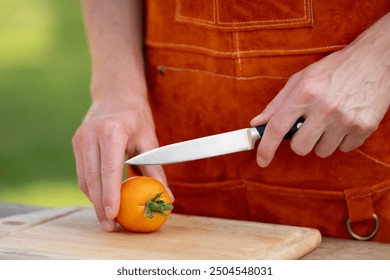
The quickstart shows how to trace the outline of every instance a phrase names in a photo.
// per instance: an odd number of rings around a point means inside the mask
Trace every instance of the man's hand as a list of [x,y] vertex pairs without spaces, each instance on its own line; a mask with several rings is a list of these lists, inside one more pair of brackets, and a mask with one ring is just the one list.
[[332,54],[302,70],[291,77],[285,86],[261,114],[257,116],[251,121],[251,125],[255,126],[267,123],[264,135],[258,147],[257,156],[258,164],[262,167],[269,165],[284,136],[298,118],[302,116],[306,119],[304,123],[291,141],[291,148],[296,154],[304,156],[314,150],[319,157],[328,157],[338,148],[344,152],[352,151],[364,143],[367,138],[375,131],[388,110],[390,101],[390,13],[372,27],[360,36],[348,47]]
[[[154,130],[154,125],[149,106],[146,100],[134,100],[134,102],[126,104],[115,104],[115,100],[101,104],[94,104],[90,109],[84,121],[77,131],[72,141],[76,162],[77,175],[80,188],[87,196],[93,204],[99,220],[106,231],[113,231],[115,227],[115,218],[119,212],[120,193],[125,157],[125,152],[130,156],[158,147],[158,144]],[[157,179],[167,186],[165,175],[161,166],[155,166],[142,168],[143,174]]]
[[[92,105],[83,122],[72,139],[79,185],[81,189],[93,203],[97,217],[106,231],[113,231],[115,227],[115,219],[119,210],[120,192],[125,156],[125,152],[130,157],[158,146],[154,128],[154,123],[148,101],[144,69],[142,46],[142,0],[118,0],[114,1],[96,0],[83,0],[82,5],[92,63],[92,80],[91,85]],[[172,197],[168,189],[165,175],[161,166],[141,168],[142,173],[147,176],[153,177],[163,183]]]

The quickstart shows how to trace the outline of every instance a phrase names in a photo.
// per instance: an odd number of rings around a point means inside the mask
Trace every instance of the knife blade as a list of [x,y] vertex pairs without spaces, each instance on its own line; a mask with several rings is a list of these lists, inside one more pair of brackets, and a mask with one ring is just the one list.
[[[195,160],[196,160],[239,152],[251,150],[255,147],[255,143],[263,136],[266,125],[258,126],[257,127],[247,128],[237,130],[190,140],[176,143],[156,148],[133,157],[125,162],[126,164],[133,165],[157,165],[170,164]],[[284,139],[290,139],[300,127],[304,121],[304,118],[300,117],[285,136]]]

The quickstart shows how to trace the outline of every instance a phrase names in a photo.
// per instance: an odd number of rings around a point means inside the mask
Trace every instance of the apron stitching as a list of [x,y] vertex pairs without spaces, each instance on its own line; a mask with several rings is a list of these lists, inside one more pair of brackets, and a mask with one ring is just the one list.
[[214,25],[218,20],[219,17],[218,0],[213,0],[213,10],[214,22],[213,21]]
[[241,76],[239,77],[216,73],[210,71],[198,69],[188,68],[183,68],[171,66],[165,66],[163,67],[167,70],[178,71],[183,71],[202,73],[213,75],[219,77],[234,79],[239,80],[246,80],[265,79],[269,79],[284,80],[288,80],[288,77],[270,76]]
[[217,0],[213,0],[213,20],[205,20],[197,18],[187,17],[189,16],[184,16],[180,13],[181,11],[181,2],[180,0],[176,0],[175,18],[180,21],[180,20],[190,22],[194,22],[202,24],[211,25],[216,23],[215,8],[215,1]]
[[240,77],[242,73],[242,67],[240,54],[239,41],[239,33],[237,32],[233,33],[232,34],[232,35],[235,34],[235,43],[237,56],[236,65],[237,67],[238,65],[238,72],[236,67],[236,76],[238,76]]
[[[307,2],[311,1],[309,0],[303,0],[304,12],[304,16],[299,18],[280,19],[272,20],[264,20],[252,21],[232,22],[224,22],[220,21],[219,14],[217,11],[217,24],[241,24],[245,23],[248,24],[261,23],[265,23],[270,22],[268,23],[277,22],[293,22],[297,21],[302,22],[306,22],[307,18],[308,18],[307,7]],[[218,0],[216,0],[217,4],[217,5],[216,9],[219,10],[219,7]]]
[[384,192],[389,190],[390,188],[390,186],[379,190],[378,190],[371,192],[374,194]]
[[372,196],[370,191],[368,194],[362,195],[357,195],[349,197],[349,199],[358,199],[362,198],[371,197]]
[[[237,52],[221,51],[210,49],[210,48],[193,45],[178,43],[166,43],[158,42],[147,39],[146,42],[149,46],[154,47],[162,47],[162,48],[166,47],[168,48],[173,47],[182,48],[190,50],[196,50],[201,51],[207,53],[224,55],[225,56],[238,56]],[[273,49],[243,50],[240,51],[240,55],[245,54],[257,54],[273,52],[282,53],[298,53],[306,51],[320,51],[335,50],[340,49],[345,47],[347,45],[330,45],[332,46],[315,47],[311,48],[295,49]]]
[[390,164],[388,164],[373,157],[365,153],[359,149],[356,149],[356,153],[357,152],[367,158],[375,162],[376,163],[388,168],[390,168]]
[[235,26],[215,26],[207,23],[201,22],[197,22],[198,25],[203,25],[208,27],[212,27],[218,29],[231,30],[235,30],[253,28],[258,28],[271,27],[269,26],[276,27],[283,27],[296,25],[301,24],[309,23],[311,21],[309,20],[303,20],[301,21],[291,22],[287,23],[273,24],[265,24],[255,25]]
[[[199,24],[209,26],[216,23],[222,25],[248,24],[244,26],[216,26],[218,27],[230,29],[244,28],[255,27],[266,27],[270,25],[275,26],[286,26],[295,24],[306,23],[310,22],[310,16],[311,12],[309,3],[311,3],[311,0],[303,0],[304,13],[304,17],[300,17],[284,19],[264,20],[244,21],[224,22],[220,20],[219,5],[218,0],[213,0],[213,21],[196,18],[185,16],[180,13],[180,1],[176,0],[178,9],[176,9],[175,15],[176,19],[189,22],[195,22]],[[259,25],[252,25],[258,23],[263,23]],[[285,21],[287,23],[281,23]],[[279,22],[281,24],[275,24]]]

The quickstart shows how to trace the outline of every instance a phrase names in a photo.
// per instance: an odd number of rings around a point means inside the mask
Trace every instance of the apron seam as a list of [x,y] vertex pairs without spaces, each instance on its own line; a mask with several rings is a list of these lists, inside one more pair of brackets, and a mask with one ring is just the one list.
[[235,65],[236,66],[235,69],[236,76],[240,77],[242,74],[242,63],[240,54],[239,39],[239,32],[234,32],[233,34],[232,32],[232,37],[234,37],[233,41],[233,45],[237,54],[237,58],[235,62],[236,62]]
[[244,56],[269,55],[283,55],[304,54],[321,52],[334,51],[339,50],[345,47],[347,45],[335,45],[316,47],[297,49],[264,49],[240,50],[240,52],[234,51],[221,51],[201,46],[182,43],[167,43],[159,42],[148,39],[145,40],[146,45],[156,48],[171,49],[180,49],[186,51],[190,51],[203,53],[213,55],[219,55],[223,57],[230,57],[235,58]]
[[[217,4],[215,8],[216,10],[217,17],[217,21],[215,21],[219,24],[247,24],[264,23],[285,22],[289,22],[289,23],[286,24],[291,24],[290,22],[296,23],[306,23],[308,18],[310,19],[311,18],[307,16],[310,14],[310,5],[306,4],[312,0],[303,0],[304,12],[304,17],[296,18],[285,19],[267,20],[248,21],[244,21],[238,22],[240,21],[230,22],[226,22],[220,21],[219,16],[219,8],[218,1],[220,0],[216,0],[212,2],[217,2]],[[257,25],[257,27],[261,27],[268,26],[267,24],[262,24],[264,25]],[[253,25],[248,25],[250,26],[246,26],[244,27],[249,27]],[[307,6],[309,6],[309,9],[307,9]]]
[[276,76],[265,76],[267,75],[261,76],[236,76],[217,73],[210,71],[201,69],[193,68],[188,68],[172,66],[163,65],[159,65],[158,67],[162,67],[166,70],[169,70],[177,72],[189,72],[202,73],[219,77],[232,79],[239,80],[248,80],[265,79],[284,80],[288,80],[289,78],[290,77]]
[[203,25],[207,27],[212,27],[216,29],[222,29],[228,31],[233,31],[251,28],[262,28],[267,27],[267,28],[271,26],[275,28],[275,27],[279,27],[294,26],[298,24],[305,24],[310,23],[310,20],[303,20],[294,22],[273,24],[265,24],[255,25],[235,26],[222,26],[224,25],[219,26],[215,26],[208,23],[204,23],[207,21],[201,22],[203,21],[195,21],[192,19],[190,20],[186,20],[184,21],[190,22],[194,21],[195,23],[199,25]]
[[356,152],[369,159],[378,164],[383,166],[387,168],[390,168],[390,164],[388,164],[369,155],[365,153],[361,150],[360,149],[356,149]]

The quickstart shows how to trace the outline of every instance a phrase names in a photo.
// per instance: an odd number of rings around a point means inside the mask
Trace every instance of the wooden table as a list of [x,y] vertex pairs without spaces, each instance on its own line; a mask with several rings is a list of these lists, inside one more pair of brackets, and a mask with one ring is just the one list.
[[[302,258],[306,260],[390,260],[390,244],[386,244],[374,242],[357,241],[323,237],[321,244],[317,249]],[[43,208],[34,206],[5,203],[0,203],[0,218],[40,210]],[[7,255],[6,259],[20,259],[21,257],[17,255],[13,256]],[[0,259],[4,259],[5,257],[0,254]]]

